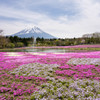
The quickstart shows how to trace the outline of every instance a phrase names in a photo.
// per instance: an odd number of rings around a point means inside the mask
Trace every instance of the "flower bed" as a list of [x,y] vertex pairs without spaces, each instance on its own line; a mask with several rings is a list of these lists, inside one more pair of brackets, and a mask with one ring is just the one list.
[[76,99],[76,100],[80,99],[81,100],[86,99],[93,100],[97,99],[98,100],[100,97],[100,62],[99,64],[100,58],[100,51],[96,52],[80,53],[31,53],[15,52],[17,53],[4,52],[0,52],[0,100],[36,100],[34,99],[41,100],[71,100]]
[[48,83],[46,83],[42,84],[40,90],[32,94],[31,99],[32,100],[38,99],[39,100],[75,100],[73,99],[78,100],[95,100],[97,97],[97,100],[99,100],[100,96],[100,82],[96,81],[86,80],[88,79],[78,80],[74,80],[76,81],[70,80],[59,79],[57,80],[52,81],[48,81]]

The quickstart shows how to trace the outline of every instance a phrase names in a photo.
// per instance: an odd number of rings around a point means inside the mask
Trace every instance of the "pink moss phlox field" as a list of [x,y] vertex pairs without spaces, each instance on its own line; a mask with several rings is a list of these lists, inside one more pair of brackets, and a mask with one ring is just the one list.
[[13,99],[17,97],[18,99],[19,95],[21,97],[23,95],[27,95],[25,96],[32,94],[33,92],[38,90],[39,89],[35,87],[38,85],[40,85],[44,82],[46,82],[46,79],[41,77],[29,76],[23,76],[13,75],[9,74],[9,71],[14,69],[15,68],[16,68],[21,65],[35,62],[37,61],[37,58],[33,55],[28,54],[30,55],[25,54],[27,55],[24,54],[26,53],[18,53],[25,56],[8,56],[7,53],[1,52],[0,53],[0,92],[2,95],[0,98],[0,100],[4,100],[5,98],[5,100],[9,98],[9,100],[12,98],[13,98]]
[[[74,78],[74,79],[78,78],[82,79],[83,78],[98,79],[94,76],[97,75],[92,71],[94,70],[98,70],[96,69],[100,70],[100,68],[96,67],[94,66],[96,65],[79,65],[73,66],[75,65],[68,66],[70,65],[67,65],[63,66],[58,67],[63,70],[58,70],[57,69],[56,74],[63,75],[67,75]],[[65,71],[65,69],[66,69],[66,70]]]
[[10,56],[6,53],[8,52],[0,52],[0,95],[0,100],[5,100],[9,98],[9,100],[13,99],[12,98],[16,100],[18,99],[23,100],[24,98],[24,96],[30,96],[33,92],[38,91],[38,90],[37,86],[39,86],[47,81],[45,78],[32,76],[28,76],[18,75],[10,74],[9,71],[11,71],[14,69],[19,67],[19,66],[31,63],[35,63],[50,64],[58,64],[59,66],[60,67],[56,69],[53,74],[54,74],[54,77],[59,78],[63,78],[61,79],[67,78],[67,79],[71,78],[75,80],[76,79],[82,79],[86,78],[94,80],[95,79],[99,81],[100,81],[100,65],[92,65],[80,64],[82,65],[76,64],[78,65],[71,64],[67,64],[69,60],[70,60],[73,58],[84,58],[95,59],[99,58],[100,60],[100,51],[96,51],[98,52],[94,52],[78,53],[41,53],[44,55],[35,54],[35,55],[31,53],[18,52],[17,54],[19,55],[15,56]]
[[[100,45],[76,45],[74,46],[45,46],[33,47],[26,47],[28,48],[100,48]],[[25,47],[21,47],[23,48],[18,48],[20,49],[24,49]]]

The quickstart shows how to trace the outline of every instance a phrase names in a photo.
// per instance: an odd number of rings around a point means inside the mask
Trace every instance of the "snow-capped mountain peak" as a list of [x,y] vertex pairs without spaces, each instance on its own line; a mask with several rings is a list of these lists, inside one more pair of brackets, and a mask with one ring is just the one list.
[[24,29],[22,33],[21,33],[22,35],[24,31],[24,34],[33,33],[38,33],[36,34],[41,33],[43,33],[43,31],[37,27],[35,26],[32,28],[28,28]]
[[37,38],[38,37],[43,38],[41,37],[46,38],[57,38],[43,31],[39,28],[35,26],[32,28],[27,28],[19,32],[12,35],[13,36],[17,36],[23,38],[33,37]]

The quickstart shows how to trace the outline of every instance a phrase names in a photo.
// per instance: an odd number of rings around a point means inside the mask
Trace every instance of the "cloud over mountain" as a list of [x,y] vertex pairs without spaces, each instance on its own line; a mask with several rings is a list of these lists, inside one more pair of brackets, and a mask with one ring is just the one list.
[[61,38],[74,37],[81,37],[83,34],[88,33],[100,32],[100,27],[99,29],[100,23],[100,1],[98,0],[40,0],[17,0],[1,0],[0,3],[0,24],[1,28],[5,30],[5,33],[10,34],[15,33],[18,31],[19,31],[28,26],[33,26],[35,25],[40,27],[47,32],[52,34],[53,35]]

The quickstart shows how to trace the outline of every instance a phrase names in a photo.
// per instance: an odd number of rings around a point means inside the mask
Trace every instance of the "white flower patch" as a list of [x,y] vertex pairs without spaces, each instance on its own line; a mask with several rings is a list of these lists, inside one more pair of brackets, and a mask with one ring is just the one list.
[[[99,81],[84,79],[80,80],[80,79],[73,81],[75,80],[63,80],[57,79],[59,80],[52,81],[48,81],[48,83],[46,83],[42,84],[39,90],[40,91],[35,92],[31,95],[31,99],[33,100],[37,99],[40,100],[44,99],[45,100],[100,100],[97,98],[100,98],[99,93],[100,95],[100,83]],[[98,90],[97,88],[98,86]]]
[[14,52],[7,52],[7,54],[6,52],[7,56],[22,56],[24,55]]
[[44,53],[31,53],[30,51],[30,54],[35,55],[47,55]]
[[55,69],[59,67],[59,65],[55,64],[45,64],[33,63],[29,63],[31,64],[27,64],[20,66],[12,71],[13,72],[9,72],[11,73],[19,75],[28,76],[33,76],[44,77],[44,78],[53,80],[53,76],[52,73],[53,73]]
[[100,65],[100,58],[72,58],[66,63],[69,64],[82,65],[86,65],[84,64],[88,65],[92,65],[90,64],[96,65]]
[[55,54],[66,54],[64,53],[52,53]]

